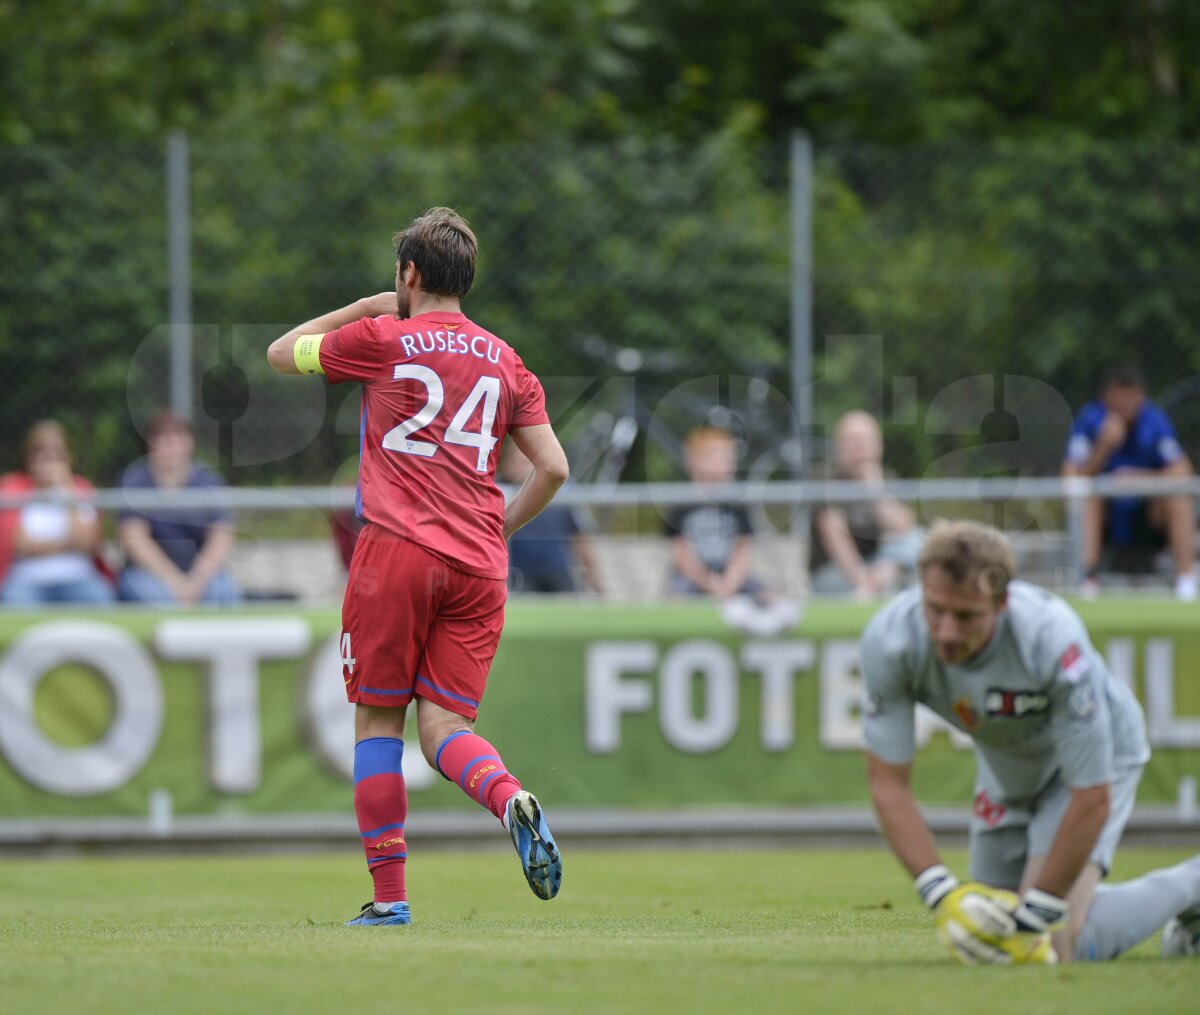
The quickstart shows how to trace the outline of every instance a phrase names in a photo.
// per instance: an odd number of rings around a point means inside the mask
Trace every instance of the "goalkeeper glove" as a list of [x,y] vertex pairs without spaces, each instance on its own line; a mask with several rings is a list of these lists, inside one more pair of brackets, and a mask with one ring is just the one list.
[[1020,932],[1039,933],[1061,930],[1066,924],[1070,906],[1066,900],[1036,888],[1031,888],[1026,891],[1013,915]]
[[1014,893],[975,883],[960,885],[952,873],[942,865],[935,865],[918,876],[914,884],[923,901],[933,912],[940,940],[954,958],[966,964],[1007,964],[1052,963],[1057,961],[1046,932],[1021,932],[1014,914],[1021,904],[1020,898]]
[[936,909],[939,902],[950,892],[959,887],[959,880],[943,864],[936,864],[925,869],[914,881],[914,886],[922,901],[931,911]]

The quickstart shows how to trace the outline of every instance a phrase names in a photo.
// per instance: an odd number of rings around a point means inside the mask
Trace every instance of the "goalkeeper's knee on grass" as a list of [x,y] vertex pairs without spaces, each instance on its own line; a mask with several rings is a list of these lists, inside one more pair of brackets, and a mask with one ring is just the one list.
[[1026,906],[1016,893],[976,883],[960,885],[956,877],[943,865],[934,865],[916,877],[915,886],[922,900],[933,913],[940,941],[955,959],[966,964],[1051,964],[1058,961],[1049,937],[1049,924],[1036,930],[1032,922],[1037,916],[1018,916]]

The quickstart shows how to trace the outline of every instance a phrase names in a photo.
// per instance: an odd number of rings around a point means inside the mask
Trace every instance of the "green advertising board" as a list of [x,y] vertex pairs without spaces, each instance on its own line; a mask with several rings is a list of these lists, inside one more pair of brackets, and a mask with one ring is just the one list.
[[[347,812],[351,804],[352,712],[341,691],[337,612],[244,609],[234,612],[7,613],[0,617],[0,819],[145,815],[152,794],[169,793],[175,813],[200,815]],[[510,769],[555,806],[794,805],[866,802],[860,739],[857,636],[873,609],[862,605],[812,604],[800,625],[785,638],[745,637],[725,627],[713,605],[701,603],[630,606],[587,603],[513,601],[477,728],[500,748]],[[1200,774],[1200,620],[1193,606],[1168,601],[1081,603],[1079,610],[1115,672],[1134,686],[1145,707],[1154,754],[1138,797],[1143,803],[1172,801],[1182,776]],[[926,717],[919,723],[922,746],[915,769],[917,794],[930,803],[970,800],[973,766],[965,742]],[[419,806],[468,807],[472,804],[426,766],[413,738],[405,757],[410,792]]]

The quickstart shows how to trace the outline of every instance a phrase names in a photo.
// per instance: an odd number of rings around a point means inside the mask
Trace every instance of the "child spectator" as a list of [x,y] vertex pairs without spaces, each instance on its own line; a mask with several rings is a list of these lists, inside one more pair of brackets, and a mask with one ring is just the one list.
[[[742,505],[721,502],[701,497],[697,503],[672,508],[666,517],[665,532],[673,541],[673,569],[669,583],[670,593],[678,595],[708,595],[723,599],[737,595],[754,595],[762,591],[762,584],[750,575],[750,537],[752,530],[748,514]],[[723,485],[734,480],[736,466],[736,445],[731,433],[718,427],[704,426],[691,431],[684,443],[684,468],[702,496],[708,487]]]

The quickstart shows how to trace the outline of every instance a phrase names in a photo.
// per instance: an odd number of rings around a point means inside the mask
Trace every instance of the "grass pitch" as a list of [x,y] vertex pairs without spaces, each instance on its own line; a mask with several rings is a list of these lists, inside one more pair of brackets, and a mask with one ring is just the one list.
[[[1191,1011],[1200,995],[1200,961],[1159,959],[1157,938],[1113,963],[1037,969],[959,968],[940,952],[930,921],[895,862],[881,850],[711,851],[572,851],[567,844],[563,894],[548,904],[529,893],[512,852],[414,855],[408,879],[416,924],[409,928],[348,928],[341,925],[370,894],[361,859],[353,855],[0,861],[0,1007],[5,1013],[46,1012],[407,1012],[502,1013],[569,1012],[742,1013],[986,1012]],[[1114,877],[1127,878],[1185,857],[1178,850],[1125,850]],[[962,870],[962,855],[948,858]]]

